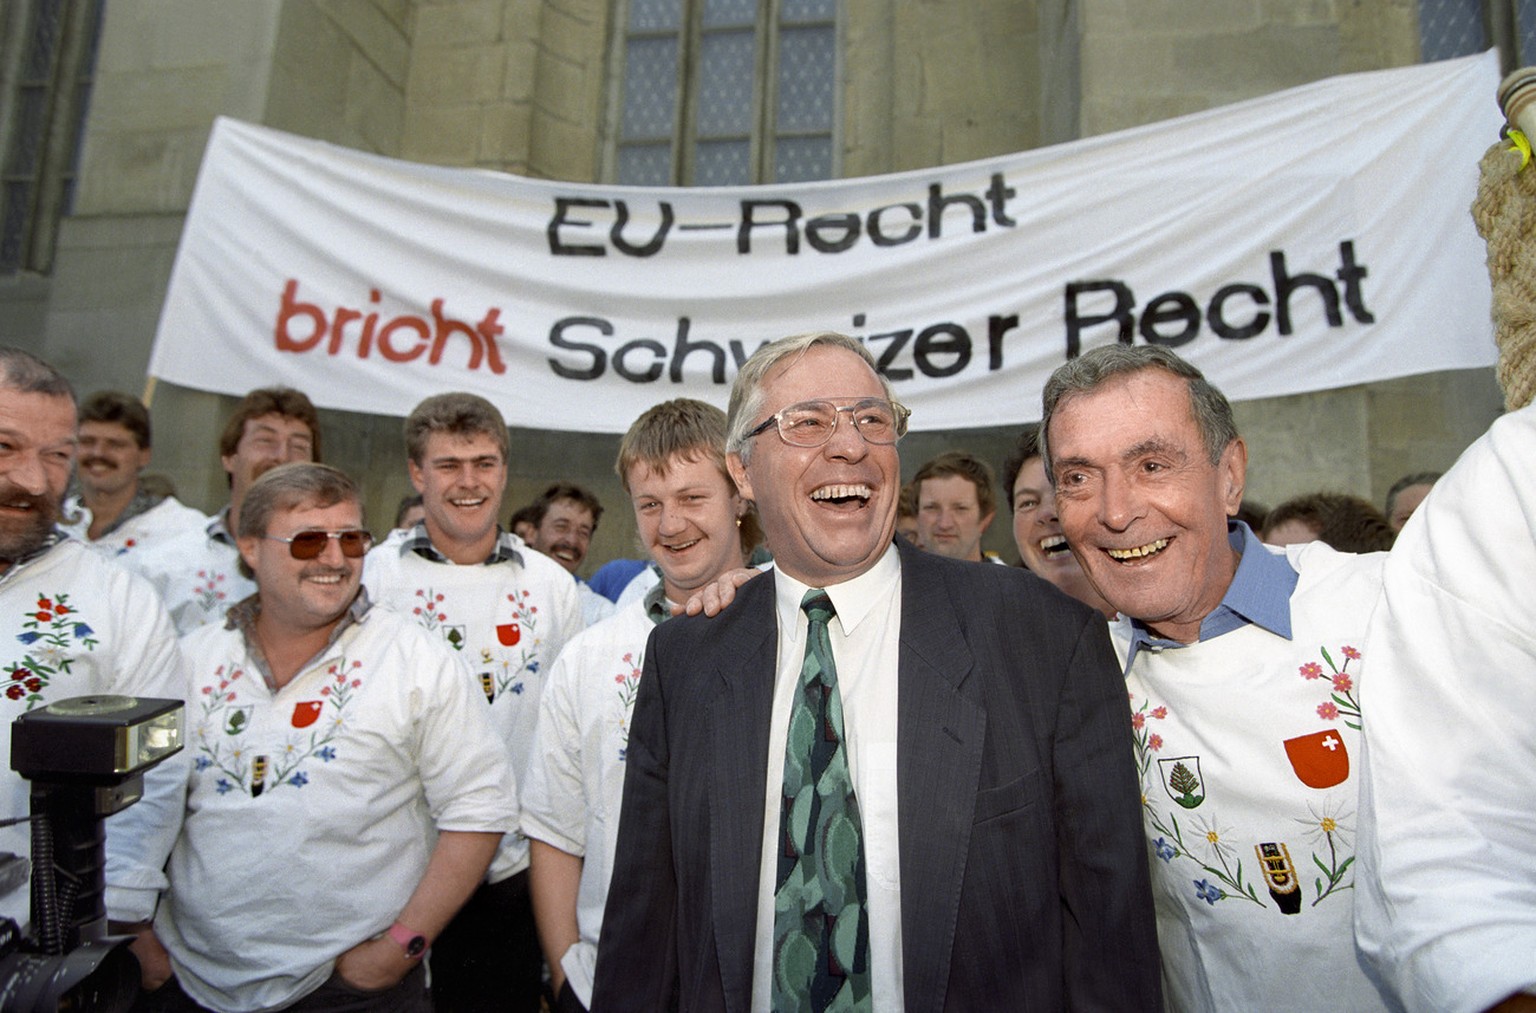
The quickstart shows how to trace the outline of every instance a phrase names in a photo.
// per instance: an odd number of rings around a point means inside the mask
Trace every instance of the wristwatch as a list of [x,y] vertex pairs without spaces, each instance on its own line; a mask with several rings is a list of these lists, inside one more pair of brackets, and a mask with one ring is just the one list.
[[399,922],[395,922],[390,928],[387,933],[389,937],[401,946],[407,958],[413,960],[421,959],[427,949],[428,941],[424,935],[404,926]]

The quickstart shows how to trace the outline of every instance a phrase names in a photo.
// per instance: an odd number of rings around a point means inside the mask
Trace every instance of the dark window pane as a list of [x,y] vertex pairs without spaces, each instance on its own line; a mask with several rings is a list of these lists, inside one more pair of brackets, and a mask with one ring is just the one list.
[[672,184],[671,167],[671,144],[658,145],[626,145],[620,148],[618,155],[618,183],[623,185],[644,186],[666,186]]
[[681,0],[629,0],[629,31],[678,31],[681,26]]
[[808,138],[778,138],[775,145],[775,182],[785,183],[827,179],[832,176],[832,146],[830,137]]
[[757,0],[704,0],[703,11],[703,24],[705,28],[735,26],[751,27],[755,25]]
[[1468,55],[1482,51],[1487,48],[1481,0],[1421,0],[1419,10],[1422,59],[1427,62]]
[[780,18],[782,22],[832,21],[836,16],[836,0],[782,0],[780,10]]
[[693,186],[705,186],[743,185],[751,182],[750,145],[746,140],[731,141],[700,141],[696,148]]
[[1516,62],[1521,65],[1530,65],[1536,58],[1536,0],[1519,0],[1516,5],[1518,54]]
[[833,121],[833,104],[835,65],[835,38],[831,28],[784,29],[780,34],[777,121],[777,129],[791,131],[820,130],[830,131]]
[[632,39],[626,49],[624,99],[621,135],[625,140],[670,138],[675,128],[678,44],[676,38]]
[[703,39],[700,72],[698,76],[700,88],[697,117],[697,135],[703,137],[730,134],[748,134],[752,131],[755,46],[754,33],[750,31],[733,31],[706,34]]

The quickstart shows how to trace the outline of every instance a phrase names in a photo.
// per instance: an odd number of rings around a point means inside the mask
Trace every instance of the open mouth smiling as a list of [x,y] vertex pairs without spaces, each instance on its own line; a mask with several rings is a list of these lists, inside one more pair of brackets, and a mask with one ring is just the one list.
[[1141,546],[1121,549],[1113,548],[1104,549],[1105,553],[1119,562],[1133,562],[1153,556],[1162,551],[1171,541],[1166,538],[1162,538]]
[[811,497],[812,501],[825,502],[838,506],[851,505],[862,507],[867,504],[872,496],[872,491],[869,486],[862,484],[831,484],[812,490]]
[[1067,555],[1070,551],[1064,536],[1058,533],[1044,537],[1038,543],[1041,553],[1049,560],[1058,558]]

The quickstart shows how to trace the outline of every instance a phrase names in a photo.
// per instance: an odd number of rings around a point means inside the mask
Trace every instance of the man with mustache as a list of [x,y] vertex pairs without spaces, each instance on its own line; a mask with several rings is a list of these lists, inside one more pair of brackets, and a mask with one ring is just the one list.
[[555,560],[571,574],[581,600],[584,624],[590,625],[614,614],[614,604],[595,591],[577,575],[585,560],[603,508],[594,494],[578,485],[562,482],[550,486],[530,507],[528,517],[534,527],[528,541],[531,547]]
[[[12,721],[22,713],[70,697],[103,693],[180,699],[184,690],[184,674],[171,623],[155,594],[144,581],[63,534],[56,526],[75,453],[76,413],[74,393],[66,379],[44,361],[15,348],[0,348],[0,634],[0,755],[9,756]],[[115,928],[126,932],[148,921],[165,880],[162,869],[172,841],[185,767],[174,759],[146,773],[144,798],[107,821],[106,905]],[[29,916],[26,856],[30,855],[30,832],[23,824],[0,828],[0,893],[0,915],[25,925]],[[6,766],[0,777],[0,817],[25,817],[29,808],[29,786]]]
[[[408,615],[459,651],[471,669],[519,783],[524,777],[547,671],[568,639],[583,627],[575,584],[565,569],[499,527],[498,519],[507,480],[509,435],[499,410],[481,396],[456,392],[429,397],[414,408],[403,425],[409,478],[423,498],[424,520],[408,532],[394,534],[368,555],[363,578],[373,598]],[[433,999],[442,1010],[537,1010],[541,993],[541,960],[528,888],[529,843],[521,833],[508,833],[482,884],[435,945],[432,965]]]
[[1127,725],[1131,718],[1102,617],[1016,568],[961,563],[894,540],[900,469],[896,447],[908,416],[858,340],[824,331],[770,342],[743,365],[729,399],[727,465],[740,494],[754,502],[777,565],[744,585],[718,617],[669,620],[651,634],[630,729],[615,866],[597,956],[593,1010],[722,1009],[969,1010],[1160,1009],[1157,952]]
[[137,399],[117,391],[100,391],[85,399],[80,406],[76,478],[80,493],[65,500],[66,531],[110,556],[123,556],[207,523],[207,516],[180,503],[174,496],[153,493],[141,484],[140,475],[151,459],[151,429],[149,412]]
[[241,560],[259,590],[231,607],[225,625],[202,627],[186,637],[189,773],[185,813],[168,868],[169,887],[155,920],[144,969],[166,983],[145,996],[141,1008],[160,1011],[335,1010],[424,1013],[431,1010],[423,964],[427,950],[482,877],[504,831],[517,825],[514,777],[476,686],[461,658],[438,638],[392,610],[372,607],[359,581],[369,540],[355,482],[325,464],[293,463],[271,470],[255,481],[242,502],[237,538]]
[[306,395],[290,388],[259,388],[248,393],[227,422],[220,437],[221,463],[228,476],[230,501],[202,527],[125,557],[124,562],[148,578],[158,591],[181,635],[208,623],[222,623],[228,607],[253,593],[256,587],[240,573],[234,532],[238,530],[241,503],[247,490],[260,475],[284,463],[320,460],[320,435],[317,411]]

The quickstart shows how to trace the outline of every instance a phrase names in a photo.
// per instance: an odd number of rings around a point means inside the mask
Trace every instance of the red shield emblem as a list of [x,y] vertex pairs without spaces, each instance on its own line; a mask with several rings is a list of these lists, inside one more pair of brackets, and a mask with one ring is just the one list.
[[291,723],[294,728],[304,728],[314,724],[321,714],[323,702],[317,700],[297,703],[294,708]]
[[516,621],[497,625],[496,630],[498,640],[501,645],[509,647],[517,644],[520,639],[520,626]]
[[1342,783],[1348,778],[1350,769],[1347,749],[1341,735],[1333,728],[1283,741],[1285,751],[1296,774],[1303,783],[1314,789],[1326,789]]

